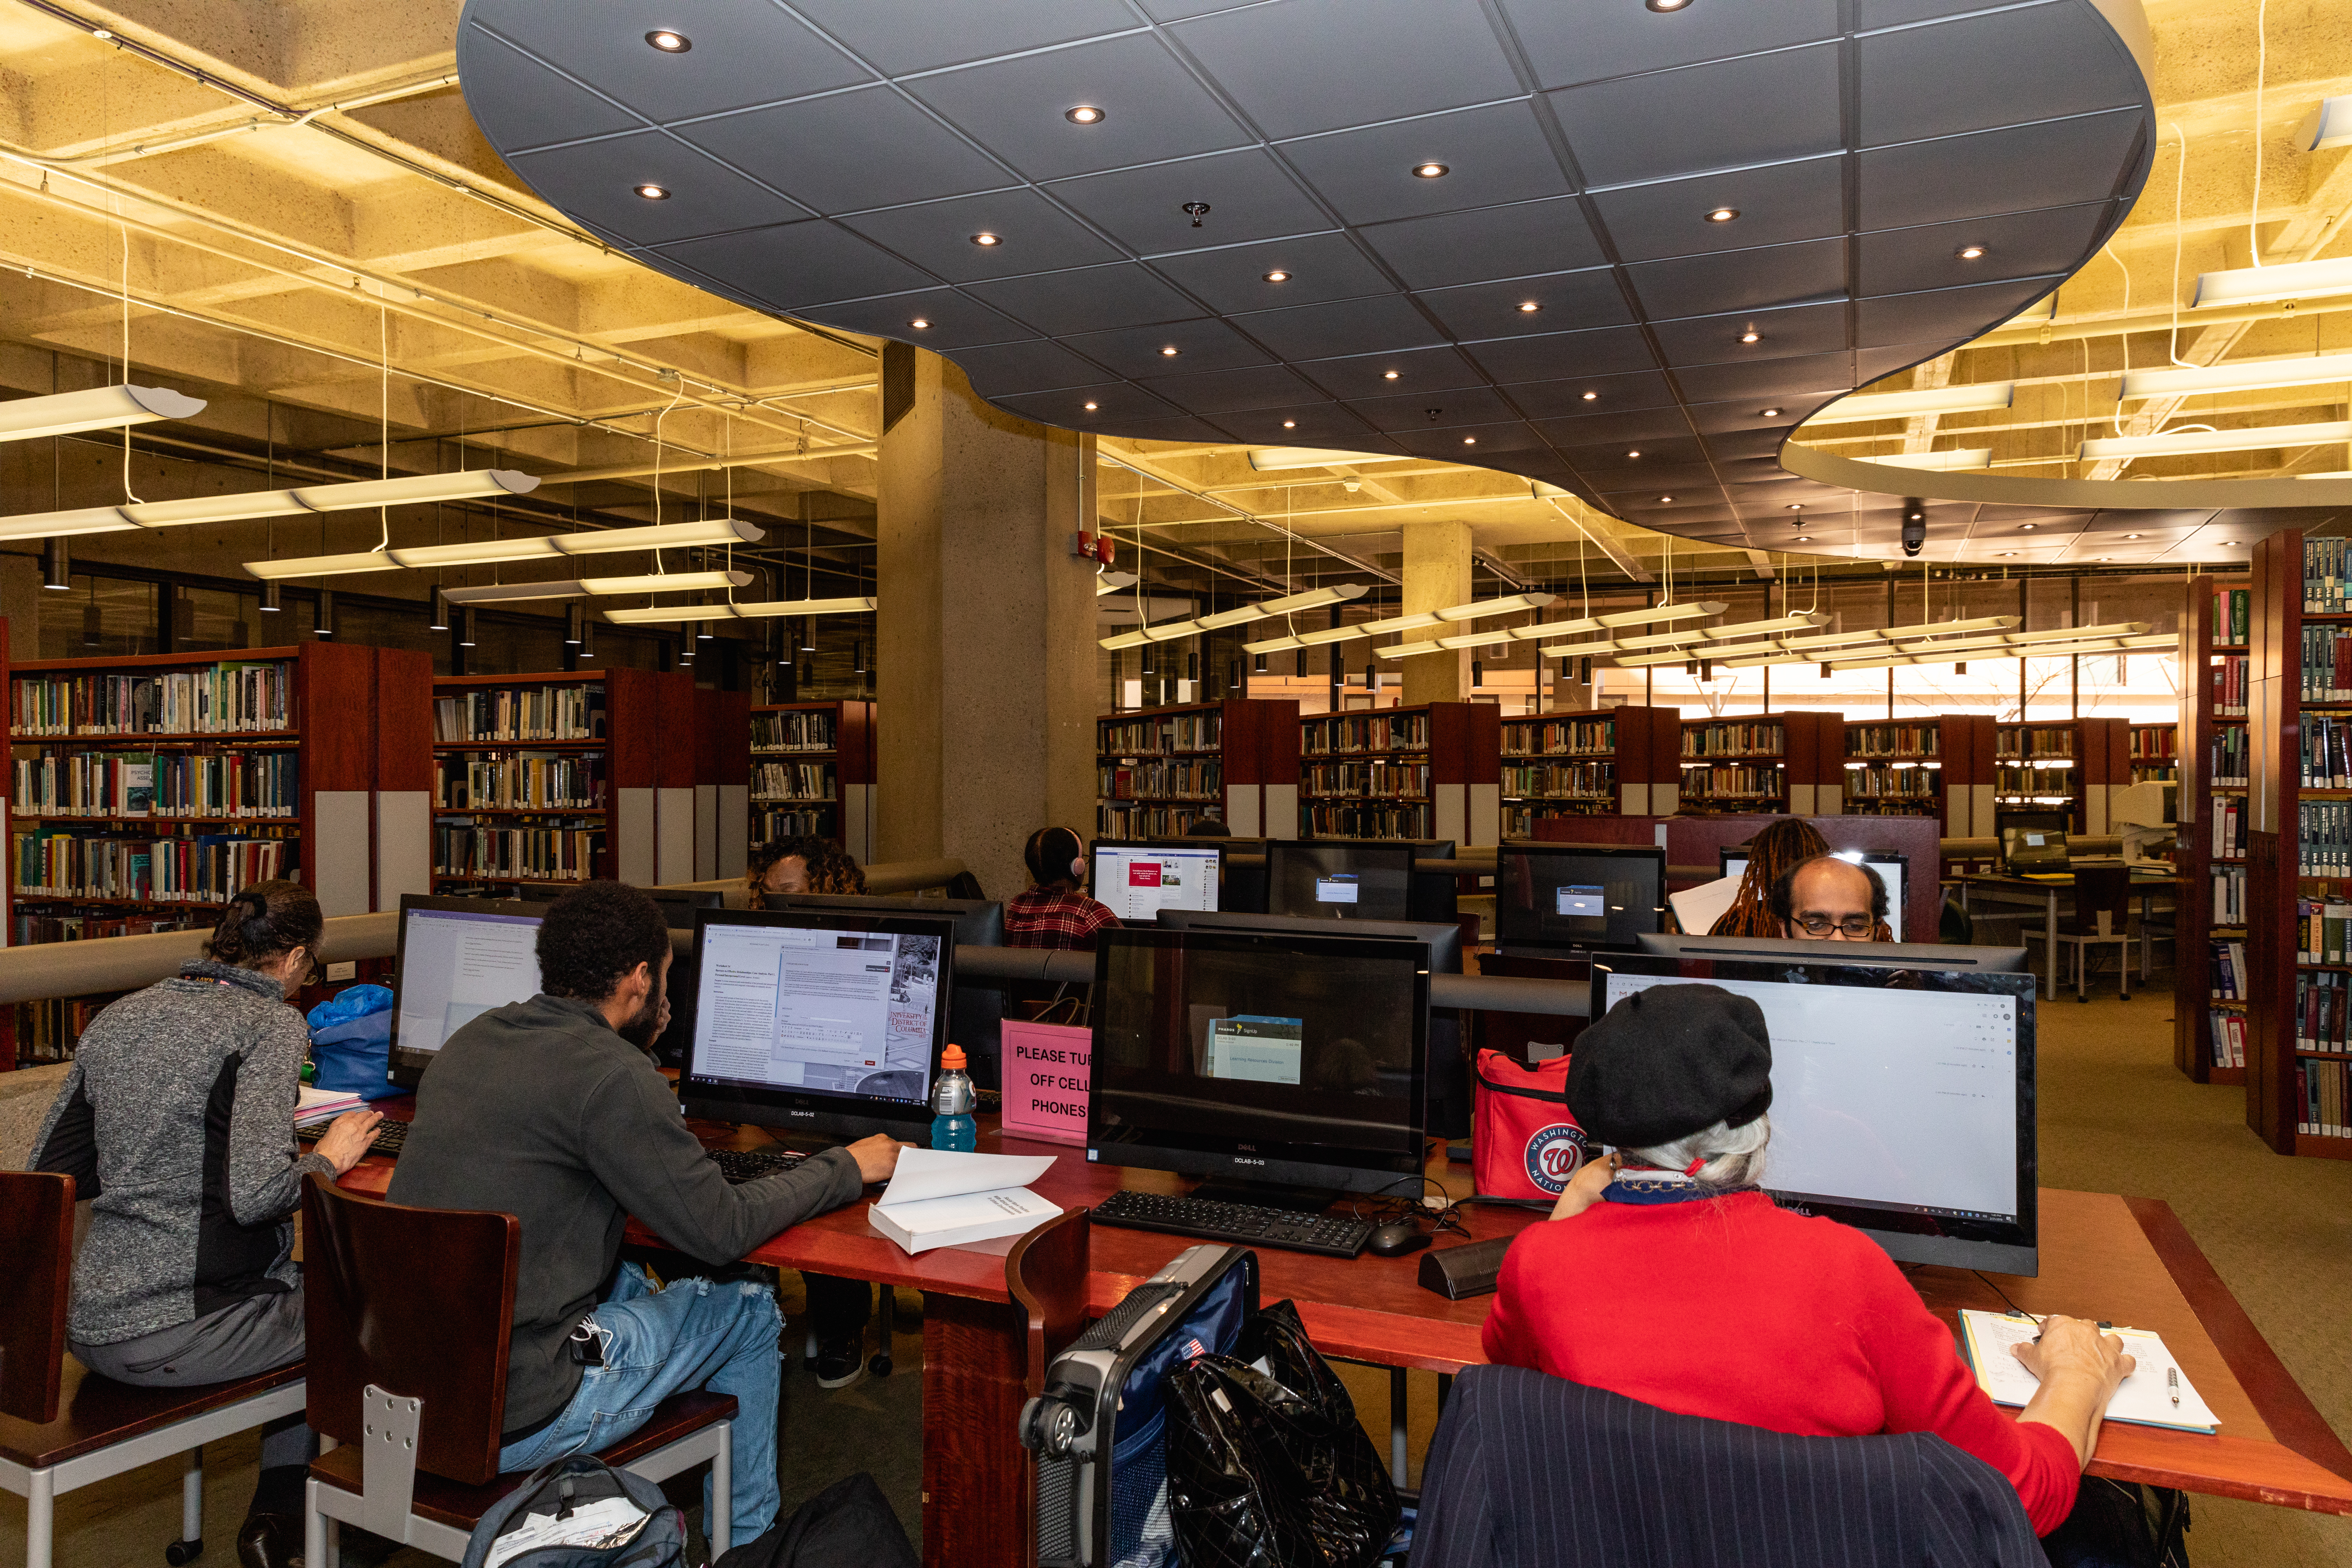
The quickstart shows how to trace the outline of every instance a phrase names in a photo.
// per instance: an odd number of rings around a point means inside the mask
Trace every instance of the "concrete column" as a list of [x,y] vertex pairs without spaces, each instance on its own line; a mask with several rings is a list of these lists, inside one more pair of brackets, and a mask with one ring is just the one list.
[[[1401,601],[1403,613],[1413,614],[1465,604],[1472,601],[1473,531],[1467,521],[1410,522],[1403,526],[1403,578]],[[1465,700],[1469,694],[1469,650],[1449,654],[1427,654],[1405,660],[1402,701],[1407,706],[1434,701]],[[1407,641],[1445,635],[1444,631],[1433,629],[1407,634]]]
[[1092,837],[1097,647],[1093,570],[1070,553],[1069,538],[1095,518],[1096,468],[1093,437],[1016,419],[981,402],[953,363],[928,353],[888,344],[884,365],[884,426],[878,473],[877,861],[950,857],[966,862],[991,898],[1007,898],[1028,885],[1020,850],[1034,828],[1058,825]]

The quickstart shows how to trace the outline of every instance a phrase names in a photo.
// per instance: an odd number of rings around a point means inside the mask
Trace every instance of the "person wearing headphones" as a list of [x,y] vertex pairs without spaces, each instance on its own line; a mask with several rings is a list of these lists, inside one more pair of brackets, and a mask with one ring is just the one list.
[[1034,886],[1006,902],[1004,920],[1007,944],[1018,948],[1092,951],[1097,931],[1121,923],[1108,907],[1081,891],[1087,873],[1085,848],[1076,833],[1063,827],[1046,827],[1031,834],[1023,854]]

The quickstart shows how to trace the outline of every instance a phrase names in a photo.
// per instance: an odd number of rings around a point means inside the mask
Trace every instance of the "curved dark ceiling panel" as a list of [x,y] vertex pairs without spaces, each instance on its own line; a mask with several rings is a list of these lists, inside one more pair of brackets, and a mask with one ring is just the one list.
[[[1024,417],[1122,437],[1330,447],[1470,462],[1557,484],[1627,520],[1713,542],[1787,550],[1786,507],[1853,499],[1780,466],[1780,443],[1803,416],[1846,392],[1959,344],[2014,315],[2093,257],[2135,198],[2151,159],[2153,109],[2126,33],[2145,33],[2127,0],[605,0],[593,6],[468,0],[457,44],[465,95],[486,135],[533,189],[576,221],[650,266],[758,309],[934,349],[960,363],[982,396]],[[1895,521],[1864,500],[1872,543]]]

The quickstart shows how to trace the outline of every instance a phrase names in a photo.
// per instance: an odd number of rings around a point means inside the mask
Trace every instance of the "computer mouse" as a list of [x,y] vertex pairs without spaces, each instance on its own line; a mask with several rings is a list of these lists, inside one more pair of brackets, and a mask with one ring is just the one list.
[[1393,1219],[1376,1226],[1368,1239],[1367,1250],[1375,1256],[1386,1258],[1399,1257],[1430,1246],[1431,1237],[1410,1219]]

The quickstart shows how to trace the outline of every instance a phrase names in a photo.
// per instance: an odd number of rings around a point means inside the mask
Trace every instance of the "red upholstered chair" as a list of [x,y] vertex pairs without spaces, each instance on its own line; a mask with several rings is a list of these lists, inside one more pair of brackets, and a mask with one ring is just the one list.
[[[422,1209],[357,1196],[313,1176],[305,1184],[304,1213],[310,1425],[339,1446],[314,1461],[307,1489],[306,1561],[310,1568],[335,1568],[338,1524],[348,1523],[453,1562],[462,1559],[476,1522],[524,1478],[498,1472],[513,1308],[520,1262],[520,1223],[514,1216],[495,1212]],[[732,1396],[689,1391],[662,1401],[645,1427],[595,1457],[656,1481],[710,1463],[715,1502],[705,1528],[715,1556],[730,1547]]]
[[66,1353],[75,1197],[73,1178],[53,1173],[0,1173],[0,1487],[27,1500],[26,1568],[52,1568],[55,1497],[177,1454],[184,1457],[182,1539],[165,1549],[168,1562],[184,1564],[202,1551],[203,1446],[303,1409],[305,1392],[301,1363],[237,1382],[173,1389],[132,1387],[89,1372]]

